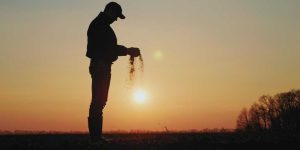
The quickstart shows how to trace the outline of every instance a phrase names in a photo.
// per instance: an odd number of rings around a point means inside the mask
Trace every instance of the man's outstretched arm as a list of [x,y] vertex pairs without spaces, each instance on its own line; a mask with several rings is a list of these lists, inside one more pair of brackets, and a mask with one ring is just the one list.
[[136,57],[140,55],[140,52],[139,48],[132,47],[128,48],[124,47],[126,46],[121,45],[117,45],[115,50],[117,51],[118,56],[123,56],[130,55]]

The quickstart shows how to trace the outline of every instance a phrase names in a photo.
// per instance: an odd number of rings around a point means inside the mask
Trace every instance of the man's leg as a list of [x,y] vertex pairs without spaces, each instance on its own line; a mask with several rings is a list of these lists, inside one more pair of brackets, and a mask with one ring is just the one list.
[[110,82],[111,75],[110,74],[110,67],[99,63],[93,64],[91,62],[90,71],[92,79],[92,98],[89,111],[88,124],[90,136],[92,141],[96,141],[101,140],[102,136],[103,113],[103,110],[105,106],[107,101]]

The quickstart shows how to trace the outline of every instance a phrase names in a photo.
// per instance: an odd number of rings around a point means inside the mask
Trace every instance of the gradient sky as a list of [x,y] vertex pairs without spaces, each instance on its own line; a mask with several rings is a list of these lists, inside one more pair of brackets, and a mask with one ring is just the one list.
[[[123,12],[127,18],[123,20],[119,20],[112,25],[118,37],[118,43],[130,47],[135,46],[141,49],[145,65],[143,77],[139,76],[134,88],[143,88],[148,94],[148,100],[141,105],[132,100],[132,91],[128,87],[128,56],[119,58],[112,68],[112,78],[108,102],[104,114],[104,130],[129,130],[133,129],[150,130],[164,130],[164,126],[171,130],[182,130],[212,128],[234,128],[237,117],[242,108],[249,106],[264,94],[273,95],[277,93],[300,88],[300,0],[150,0],[117,0],[123,8]],[[89,59],[85,56],[87,40],[86,33],[89,23],[104,7],[110,1],[102,0],[0,0],[0,130],[47,130],[70,131],[87,131],[87,123],[88,109],[91,97],[90,87],[91,81],[88,71]]]

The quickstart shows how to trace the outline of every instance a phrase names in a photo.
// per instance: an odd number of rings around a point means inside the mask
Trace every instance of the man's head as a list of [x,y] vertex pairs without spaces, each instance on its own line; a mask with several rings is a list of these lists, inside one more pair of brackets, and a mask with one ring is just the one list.
[[121,19],[125,19],[125,17],[122,13],[122,9],[120,5],[117,3],[115,2],[111,2],[107,4],[104,10],[104,13],[111,19],[111,23],[117,20],[118,16]]

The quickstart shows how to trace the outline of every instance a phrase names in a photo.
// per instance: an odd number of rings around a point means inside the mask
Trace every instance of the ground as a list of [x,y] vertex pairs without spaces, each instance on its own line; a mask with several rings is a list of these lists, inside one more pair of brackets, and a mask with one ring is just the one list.
[[190,133],[179,133],[117,133],[105,134],[105,137],[111,139],[110,143],[104,144],[97,143],[95,144],[91,143],[87,134],[77,134],[73,133],[63,134],[51,134],[47,133],[39,134],[13,135],[0,135],[0,149],[3,150],[77,150],[97,150],[101,149],[108,150],[114,149],[131,150],[139,149],[146,150],[160,150],[164,149],[169,150],[178,149],[182,149],[186,150],[191,149],[212,150],[251,149],[297,149],[295,148],[300,146],[300,137],[298,133],[275,133],[263,133],[257,134],[230,132],[196,132]]

